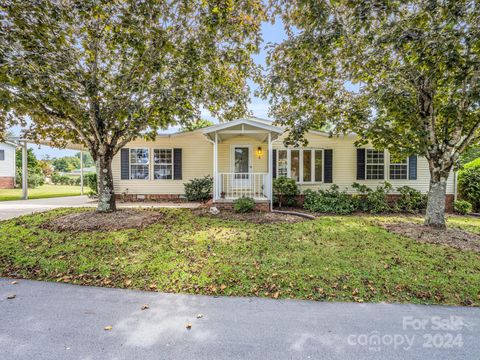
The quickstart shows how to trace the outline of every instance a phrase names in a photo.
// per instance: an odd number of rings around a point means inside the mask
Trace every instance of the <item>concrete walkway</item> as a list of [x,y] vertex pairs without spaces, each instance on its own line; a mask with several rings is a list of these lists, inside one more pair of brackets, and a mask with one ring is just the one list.
[[[12,279],[0,279],[0,353],[3,359],[112,359],[306,359],[476,359],[480,359],[480,308],[386,304],[331,303],[247,298],[194,296],[87,287],[53,283],[18,280],[18,284],[11,284]],[[140,310],[143,304],[148,304],[150,309]],[[187,323],[192,324],[191,329],[186,328]],[[112,326],[111,330],[103,330],[107,326]],[[16,298],[6,299],[14,294]]]
[[[86,196],[70,196],[68,197],[63,197],[43,199],[20,200],[12,201],[4,201],[0,202],[0,220],[4,220],[38,212],[67,207],[97,207],[97,201]],[[131,203],[125,203],[117,202],[117,206],[120,208],[133,208],[137,207],[146,208],[161,208],[165,207],[176,208],[194,208],[200,205],[197,203],[165,203],[153,202]]]

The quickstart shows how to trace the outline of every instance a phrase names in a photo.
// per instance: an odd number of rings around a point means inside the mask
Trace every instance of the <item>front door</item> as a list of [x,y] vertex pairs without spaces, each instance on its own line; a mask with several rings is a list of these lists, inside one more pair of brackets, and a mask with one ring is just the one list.
[[250,187],[251,175],[251,169],[250,146],[234,146],[233,149],[234,154],[233,157],[233,163],[234,173],[233,186],[236,188],[246,188]]

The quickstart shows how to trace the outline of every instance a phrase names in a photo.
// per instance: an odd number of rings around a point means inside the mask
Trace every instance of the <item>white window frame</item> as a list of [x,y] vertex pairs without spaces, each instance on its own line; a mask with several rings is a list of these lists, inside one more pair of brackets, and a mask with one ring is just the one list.
[[[172,148],[152,148],[152,175],[152,179],[155,181],[166,181],[173,180],[174,178],[174,149]],[[171,178],[167,179],[156,179],[155,176],[155,166],[157,165],[171,165],[172,167]],[[167,150],[171,151],[171,163],[156,163],[155,160],[155,150]]]
[[365,149],[365,180],[376,181],[380,181],[380,180],[384,181],[387,177],[386,164],[387,164],[385,151],[383,151],[383,178],[381,179],[369,179],[368,177],[368,173],[367,168],[368,170],[368,165],[382,165],[378,163],[368,163],[368,151],[375,151],[380,152],[383,150],[379,150],[371,148],[369,149]]
[[[278,151],[287,151],[287,177],[291,179],[291,150],[299,150],[299,179],[298,184],[314,184],[323,183],[324,177],[324,172],[322,168],[322,178],[319,180],[316,179],[315,174],[315,169],[316,151],[322,151],[322,167],[324,166],[324,148],[276,148],[277,153],[276,160],[276,178],[280,177],[279,172],[279,160]],[[303,154],[304,150],[311,151],[311,173],[312,181],[303,181],[304,170],[303,163]]]
[[[409,160],[410,160],[408,156],[406,158],[406,163],[394,163],[390,161],[391,159],[391,155],[390,155],[388,167],[388,179],[393,181],[397,181],[408,180],[409,164]],[[392,164],[394,166],[406,166],[406,177],[402,179],[392,179],[391,174],[391,168]]]
[[[133,180],[146,181],[150,180],[151,172],[150,166],[151,160],[150,162],[151,152],[151,148],[139,147],[137,148],[129,148],[129,180]],[[132,173],[131,169],[132,165],[146,165],[148,170],[148,177],[144,179],[136,179],[138,178],[133,179],[132,177]],[[136,151],[137,150],[147,150],[148,154],[147,158],[148,162],[146,164],[142,163],[132,163],[131,159],[131,155],[132,151]]]

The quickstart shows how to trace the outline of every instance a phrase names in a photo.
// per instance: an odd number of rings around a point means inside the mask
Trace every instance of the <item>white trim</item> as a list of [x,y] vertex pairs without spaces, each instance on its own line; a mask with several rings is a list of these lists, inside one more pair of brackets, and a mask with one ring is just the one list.
[[245,148],[246,146],[249,150],[248,153],[249,153],[248,157],[249,155],[248,173],[252,173],[253,168],[252,149],[252,144],[231,144],[230,147],[230,167],[231,173],[235,173],[234,155],[234,151],[236,147],[241,148]]
[[376,151],[381,152],[382,150],[380,150],[373,148],[365,148],[365,181],[386,181],[389,177],[387,173],[387,168],[388,170],[387,163],[387,158],[385,150],[383,150],[383,174],[383,179],[368,179],[368,175],[367,168],[368,165],[381,165],[372,163],[368,164],[367,161],[368,155],[367,157],[368,150]]
[[[400,181],[409,180],[409,162],[410,158],[408,155],[406,158],[406,164],[404,163],[393,163],[389,160],[391,160],[391,155],[389,151],[387,170],[388,168],[388,181]],[[392,179],[391,176],[391,171],[390,166],[392,165],[406,165],[407,169],[406,170],[406,178],[402,179]]]
[[[301,185],[309,185],[319,184],[324,182],[324,157],[325,153],[324,148],[307,147],[305,148],[276,148],[277,153],[276,160],[276,177],[279,178],[279,151],[287,151],[287,178],[291,178],[291,150],[299,150],[299,181],[295,181]],[[303,181],[303,150],[310,150],[312,155],[310,163],[311,169],[311,181]],[[318,181],[315,177],[315,165],[316,151],[322,151],[322,178]]]

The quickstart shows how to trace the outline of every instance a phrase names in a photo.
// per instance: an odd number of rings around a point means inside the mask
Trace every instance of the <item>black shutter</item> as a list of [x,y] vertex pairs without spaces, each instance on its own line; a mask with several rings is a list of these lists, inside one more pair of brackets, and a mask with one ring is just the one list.
[[365,149],[357,149],[357,175],[356,179],[359,180],[365,180]]
[[174,169],[173,170],[174,176],[174,180],[182,180],[182,149],[180,148],[177,148],[173,149],[173,158],[174,166],[173,164]]
[[417,180],[417,156],[415,155],[413,155],[409,157],[408,166],[408,179],[411,180]]
[[129,166],[130,168],[129,159],[129,149],[127,148],[122,148],[121,151],[121,179],[124,180],[129,180]]
[[0,161],[4,161],[5,159],[5,150],[1,149],[3,150],[0,150]]
[[324,152],[324,183],[332,183],[333,181],[333,150],[331,149],[325,149]]
[[277,151],[278,150],[274,149],[272,151],[272,177],[274,180],[277,176]]

